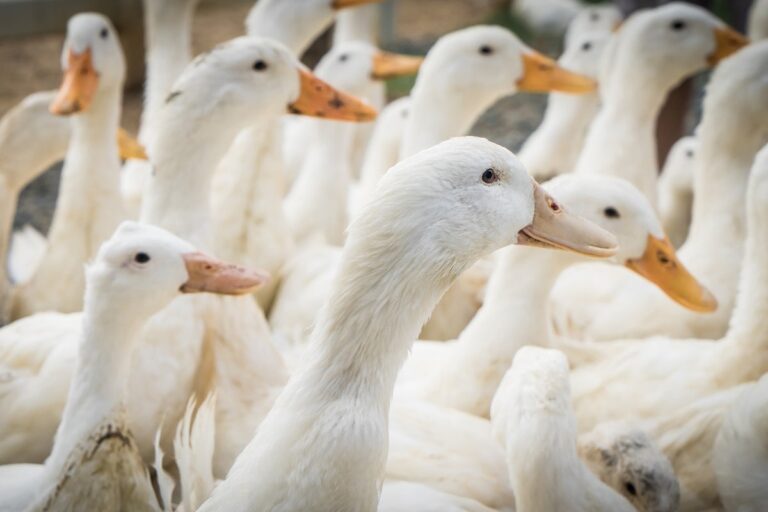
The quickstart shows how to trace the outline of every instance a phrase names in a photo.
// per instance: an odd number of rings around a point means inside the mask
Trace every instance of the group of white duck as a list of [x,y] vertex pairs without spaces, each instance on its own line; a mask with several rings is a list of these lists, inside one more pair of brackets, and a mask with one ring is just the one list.
[[[117,32],[107,17],[82,13],[69,20],[61,61],[64,78],[58,91],[33,93],[0,120],[0,368],[0,511],[458,511],[579,512],[768,511],[768,345],[768,146],[768,41],[768,0],[757,0],[752,8],[749,40],[701,8],[679,2],[638,12],[623,21],[614,7],[576,5],[557,63],[500,26],[474,26],[443,35],[422,59],[378,50],[376,0],[258,0],[245,21],[247,33],[191,60],[191,25],[198,0],[144,0],[147,84],[138,142],[119,129],[125,62]],[[465,136],[482,113],[502,97],[527,92],[550,93],[546,114],[517,155],[489,140]],[[712,68],[695,134],[677,142],[660,176],[654,126],[667,95],[682,80]],[[55,216],[46,237],[29,228],[11,232],[18,194],[37,174],[64,159]],[[297,59],[335,20],[333,47],[311,72]],[[411,95],[387,104],[383,79],[418,73]]]

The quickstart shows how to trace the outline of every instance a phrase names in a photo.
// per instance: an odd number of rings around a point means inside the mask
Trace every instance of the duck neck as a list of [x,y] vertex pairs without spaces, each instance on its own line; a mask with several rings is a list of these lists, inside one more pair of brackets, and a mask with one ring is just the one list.
[[[116,138],[122,93],[119,87],[98,91],[87,110],[71,117],[72,129],[70,142],[62,172],[58,198],[49,236],[51,242],[68,233],[89,230],[87,226],[106,224],[104,217],[119,217],[121,199],[119,185],[119,158]],[[108,233],[91,233],[87,234],[97,246]],[[96,210],[101,204],[107,209],[102,212]],[[112,230],[114,226],[108,226],[108,232]]]
[[498,255],[498,265],[489,282],[484,304],[461,334],[456,343],[455,360],[456,366],[446,364],[446,370],[460,374],[460,379],[472,379],[485,385],[467,386],[467,389],[475,389],[484,396],[473,398],[474,402],[483,404],[484,414],[489,414],[491,400],[504,375],[509,368],[518,349],[525,345],[547,345],[550,338],[548,306],[550,292],[561,272],[571,265],[579,262],[582,258],[563,251],[543,251],[536,248],[506,247]]
[[576,166],[577,172],[618,176],[631,182],[655,204],[658,171],[657,150],[655,139],[656,120],[671,84],[662,84],[656,79],[643,79],[648,73],[636,73],[637,80],[630,81],[622,78],[635,75],[625,72],[620,67],[611,74],[614,78],[613,82],[609,81],[601,92],[603,105],[590,128],[582,151]]
[[76,367],[62,419],[56,434],[54,446],[46,465],[53,470],[60,469],[72,451],[102,423],[109,420],[120,421],[126,385],[128,379],[133,345],[146,319],[126,313],[126,308],[116,303],[114,299],[91,284],[87,291],[83,316],[83,334],[79,344]]
[[467,134],[477,119],[497,98],[489,98],[482,95],[464,94],[459,94],[449,89],[445,91],[438,87],[431,88],[431,80],[426,83],[417,84],[412,94],[411,108],[400,148],[400,160],[450,138]]
[[143,0],[145,19],[147,52],[146,56],[147,76],[145,103],[139,135],[140,140],[145,143],[152,138],[151,133],[154,117],[172,88],[174,82],[192,58],[191,30],[194,11],[198,0],[181,0],[167,1]]
[[[242,127],[232,121],[231,117],[216,110],[204,112],[197,110],[191,112],[181,104],[163,110],[162,124],[152,149],[153,173],[142,204],[141,220],[164,228],[204,249],[210,245],[209,234],[210,225],[209,194],[213,173]],[[183,91],[179,100],[185,95]]]

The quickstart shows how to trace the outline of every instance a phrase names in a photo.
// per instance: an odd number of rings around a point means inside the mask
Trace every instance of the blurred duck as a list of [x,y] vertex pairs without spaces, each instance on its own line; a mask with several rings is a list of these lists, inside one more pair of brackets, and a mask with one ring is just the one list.
[[[615,236],[618,243],[618,252],[585,251],[581,254],[554,251],[543,254],[528,248],[508,247],[498,253],[496,267],[490,280],[484,304],[456,341],[447,342],[417,341],[398,378],[396,398],[419,398],[488,418],[492,397],[517,352],[524,345],[551,345],[555,341],[551,334],[547,304],[550,292],[561,272],[592,257],[611,257],[610,261],[634,270],[674,297],[679,281],[695,283],[695,279],[679,264],[675,272],[664,274],[644,272],[649,264],[649,247],[666,238],[650,203],[633,185],[616,177],[570,175],[561,176],[545,184],[544,188],[569,211],[593,222]],[[669,248],[666,256],[672,261],[676,261],[675,251]],[[457,388],[456,381],[463,384]]]
[[[383,178],[376,196],[350,227],[340,267],[330,297],[322,311],[301,368],[293,376],[254,437],[200,511],[309,508],[376,511],[386,461],[389,405],[397,372],[421,326],[450,281],[482,255],[511,243],[535,243],[579,248],[592,244],[595,225],[564,213],[552,224],[538,224],[536,220],[550,206],[536,198],[542,194],[515,157],[504,149],[481,138],[452,139],[402,161]],[[571,226],[563,238],[562,222]],[[436,225],[434,214],[443,220]]]
[[697,139],[691,135],[680,139],[671,149],[664,166],[658,183],[659,213],[665,230],[668,234],[671,243],[678,248],[683,245],[688,235],[691,221],[693,202],[694,172],[698,147]]
[[728,27],[704,9],[677,2],[656,8],[641,11],[628,18],[618,31],[606,50],[599,78],[602,107],[590,128],[585,144],[575,168],[576,172],[616,175],[632,182],[655,204],[658,169],[656,158],[655,127],[658,114],[669,91],[686,77],[709,66],[713,66],[745,45],[746,38]]
[[[756,154],[768,139],[768,42],[751,45],[725,61],[713,73],[704,99],[702,120],[697,130],[698,147],[694,175],[694,204],[689,235],[680,251],[680,259],[717,299],[717,305],[698,288],[690,288],[677,304],[620,269],[600,268],[577,268],[563,276],[553,291],[553,314],[558,324],[571,336],[580,339],[609,340],[621,338],[641,338],[660,334],[679,338],[692,337],[717,339],[725,333],[734,306],[746,234],[746,217],[745,200],[749,173]],[[659,259],[659,270],[669,267],[669,262]]]
[[[556,92],[550,94],[543,120],[521,147],[518,156],[535,179],[542,181],[573,170],[584,142],[588,128],[599,107],[599,97],[597,91],[591,93],[578,95]],[[590,32],[568,38],[565,51],[558,61],[559,65],[593,78],[597,77],[601,57],[610,36],[609,32]]]
[[46,252],[31,279],[14,290],[11,318],[17,319],[39,311],[50,310],[73,312],[81,309],[84,289],[83,264],[93,256],[102,242],[108,237],[123,218],[119,185],[119,158],[116,138],[125,72],[125,62],[117,35],[109,20],[98,14],[87,13],[75,16],[68,22],[67,37],[62,54],[64,79],[57,95],[50,106],[51,113],[71,116],[72,133],[63,170],[57,206],[51,225]]
[[[748,220],[746,245],[740,280],[738,301],[726,337],[717,341],[697,339],[676,340],[661,336],[635,341],[600,343],[596,345],[616,345],[618,349],[595,362],[575,369],[572,374],[575,407],[580,427],[586,431],[600,422],[636,418],[653,418],[676,412],[694,401],[758,378],[768,371],[765,346],[768,334],[765,321],[766,309],[768,244],[765,239],[768,219],[768,150],[764,149],[757,158],[749,183],[747,204]],[[633,400],[625,399],[631,392]],[[643,390],[634,394],[629,390]]]
[[517,354],[494,399],[491,413],[495,437],[506,447],[510,482],[515,490],[516,512],[557,512],[563,510],[578,512],[631,512],[636,510],[625,498],[598,479],[577,455],[577,437],[576,422],[570,402],[569,370],[566,357],[558,351],[536,347],[523,347]]
[[151,316],[166,306],[181,293],[208,292],[230,294],[248,293],[262,282],[263,276],[209,257],[199,252],[190,244],[159,228],[125,222],[102,247],[86,271],[87,284],[82,332],[72,384],[52,452],[43,465],[15,464],[0,466],[0,510],[159,510],[152,485],[138,449],[126,422],[125,403],[132,352],[138,347],[141,329]]
[[622,16],[620,11],[617,6],[610,4],[585,5],[570,23],[565,35],[565,48],[573,46],[573,40],[588,34],[607,34],[616,31],[620,26],[622,22]]
[[768,0],[755,0],[750,11],[748,23],[748,34],[751,39],[756,41],[768,38]]

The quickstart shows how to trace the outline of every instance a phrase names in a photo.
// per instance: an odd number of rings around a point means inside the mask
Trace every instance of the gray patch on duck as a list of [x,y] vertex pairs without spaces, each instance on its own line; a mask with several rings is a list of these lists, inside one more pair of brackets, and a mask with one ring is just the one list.
[[182,91],[177,90],[175,91],[171,91],[166,98],[165,101],[166,104],[170,103],[173,100],[182,94]]

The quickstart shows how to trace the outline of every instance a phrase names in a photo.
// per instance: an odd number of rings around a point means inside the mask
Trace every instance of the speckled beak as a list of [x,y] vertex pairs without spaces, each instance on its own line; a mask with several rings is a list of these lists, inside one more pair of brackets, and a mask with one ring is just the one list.
[[552,59],[532,50],[528,50],[522,55],[523,63],[523,76],[518,80],[517,85],[518,90],[528,92],[560,92],[578,94],[594,92],[597,88],[596,81],[586,76],[573,72],[561,67]]
[[714,66],[722,60],[728,57],[750,43],[749,39],[735,30],[727,26],[714,28],[715,50],[707,57],[707,61],[710,66]]
[[291,113],[317,117],[333,120],[361,122],[371,121],[375,119],[377,114],[377,110],[360,99],[338,90],[317,77],[306,69],[299,69],[300,85],[300,95],[288,108]]
[[226,263],[199,252],[182,255],[189,277],[179,290],[184,293],[196,293],[205,292],[228,295],[240,295],[250,293],[269,281],[270,277],[266,272],[246,269],[237,265]]
[[641,257],[627,262],[627,267],[658,286],[666,294],[672,299],[688,309],[699,312],[711,312],[717,309],[717,301],[713,294],[696,279],[684,266],[678,258],[672,245],[667,237],[660,239],[649,235],[645,251]]
[[87,109],[91,102],[98,85],[98,73],[93,68],[91,50],[87,49],[78,55],[69,49],[67,59],[67,65],[62,84],[50,107],[50,112],[56,115],[70,115]]
[[590,221],[568,212],[557,202],[540,186],[534,181],[534,217],[532,223],[519,232],[517,244],[522,245],[564,250],[595,257],[610,257],[616,253],[618,246],[616,238],[611,234]]
[[423,61],[423,57],[411,56],[380,51],[374,55],[373,60],[372,78],[378,80],[385,80],[401,76],[411,75],[417,73]]
[[148,157],[142,144],[140,143],[125,130],[122,128],[118,128],[117,139],[119,154],[121,159],[125,160],[129,159],[148,160]]

